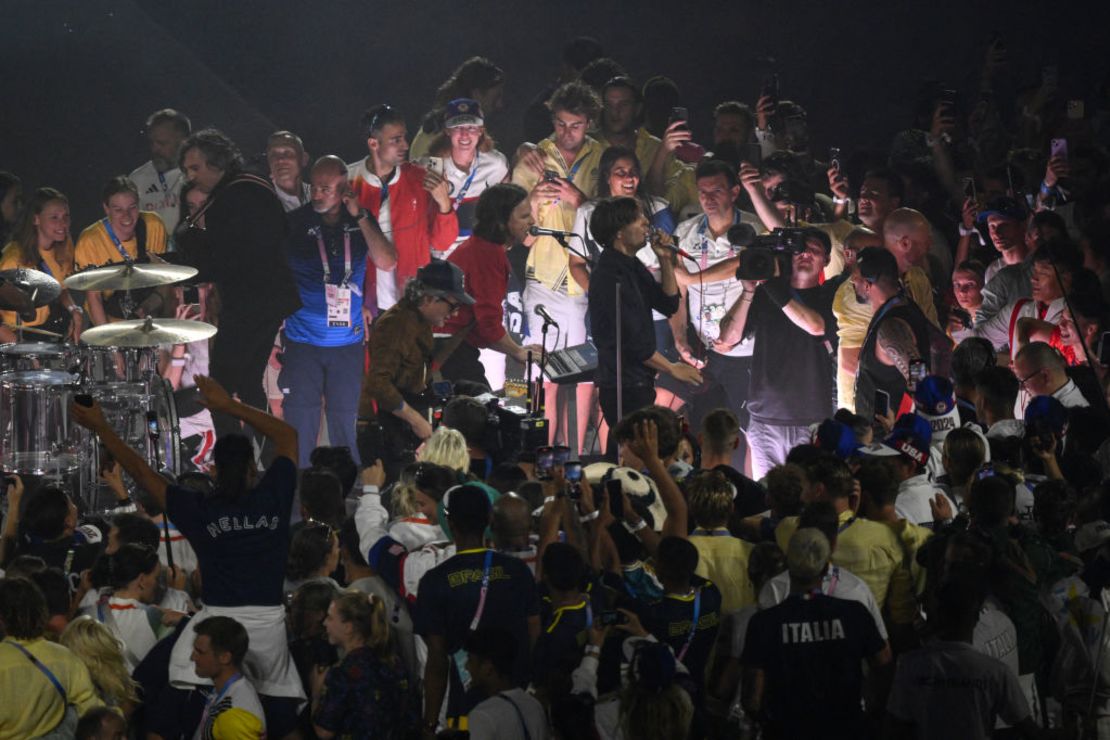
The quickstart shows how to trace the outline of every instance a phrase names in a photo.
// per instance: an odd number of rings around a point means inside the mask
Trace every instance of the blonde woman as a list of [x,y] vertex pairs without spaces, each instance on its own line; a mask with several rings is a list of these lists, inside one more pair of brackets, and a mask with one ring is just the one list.
[[437,464],[464,473],[468,472],[470,465],[469,453],[465,438],[460,431],[443,426],[439,426],[428,439],[418,455],[418,461]]
[[418,720],[418,704],[403,664],[395,649],[384,602],[375,596],[349,589],[331,601],[324,624],[328,639],[344,656],[339,664],[330,668],[318,667],[312,675],[312,719],[317,736],[326,740],[337,736],[354,737],[393,737],[403,730],[415,726]]
[[60,643],[74,653],[88,669],[98,696],[110,707],[120,710],[128,718],[138,703],[138,685],[130,676],[122,654],[123,646],[107,627],[88,616],[81,616],[70,622],[60,637]]

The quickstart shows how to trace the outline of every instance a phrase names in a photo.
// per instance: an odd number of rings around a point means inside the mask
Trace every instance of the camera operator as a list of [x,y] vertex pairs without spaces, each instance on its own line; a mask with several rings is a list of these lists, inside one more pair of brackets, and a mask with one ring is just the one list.
[[[701,374],[692,366],[679,362],[670,362],[657,351],[651,309],[669,316],[676,312],[679,300],[670,236],[662,235],[652,238],[650,245],[659,260],[661,283],[656,283],[650,272],[635,256],[648,238],[649,220],[635,199],[622,197],[599,201],[590,220],[590,230],[603,249],[591,277],[589,299],[592,330],[598,353],[598,366],[595,376],[602,412],[610,430],[609,455],[616,456],[612,434],[619,421],[617,387],[617,353],[620,352],[621,410],[624,415],[655,402],[654,380],[656,372],[664,372],[680,380],[696,385],[702,382]],[[621,344],[617,345],[616,302],[619,283]]]
[[364,426],[374,415],[374,403],[378,410],[377,417],[382,426],[384,450],[366,450],[374,456],[362,458],[370,460],[381,456],[389,473],[394,473],[412,459],[416,444],[432,435],[433,429],[424,415],[430,402],[425,395],[433,358],[433,329],[440,326],[463,305],[472,305],[475,300],[464,291],[462,271],[456,265],[433,258],[428,264],[418,269],[415,277],[406,284],[403,298],[376,320],[369,342],[370,367],[363,379],[359,415],[363,435],[369,430]]
[[743,291],[721,322],[722,332],[717,345],[727,349],[744,338],[754,338],[748,406],[750,417],[748,438],[752,454],[752,477],[761,480],[772,467],[784,463],[789,449],[810,439],[809,425],[821,421],[832,413],[836,324],[831,309],[836,286],[831,283],[821,284],[821,274],[830,257],[831,241],[825,233],[815,228],[805,228],[802,250],[790,255],[789,274],[784,274],[784,256],[776,255],[775,276],[768,280],[742,280]]

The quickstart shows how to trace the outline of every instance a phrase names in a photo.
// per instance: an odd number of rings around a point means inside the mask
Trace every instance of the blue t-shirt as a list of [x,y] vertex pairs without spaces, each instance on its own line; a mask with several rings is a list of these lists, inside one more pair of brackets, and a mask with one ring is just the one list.
[[202,595],[204,603],[215,606],[269,606],[282,604],[284,574],[290,541],[289,528],[298,472],[294,462],[286,457],[278,457],[253,489],[239,497],[219,496],[176,486],[167,488],[167,514],[195,550],[202,575]]
[[[289,213],[288,260],[296,280],[302,307],[285,320],[285,336],[295,342],[325,347],[347,346],[363,341],[362,307],[368,248],[357,221],[344,210],[338,223],[332,226],[325,225],[310,203]],[[323,265],[318,247],[318,236],[323,238],[330,273],[328,283],[341,286],[345,273],[345,234],[350,236],[351,274],[346,284],[351,288],[350,327],[328,326]]]

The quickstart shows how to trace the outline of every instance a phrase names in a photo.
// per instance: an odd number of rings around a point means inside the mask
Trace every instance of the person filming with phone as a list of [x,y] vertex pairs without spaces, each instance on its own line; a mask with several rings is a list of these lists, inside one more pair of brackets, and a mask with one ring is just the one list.
[[283,405],[285,419],[297,430],[299,439],[299,467],[307,466],[319,432],[322,399],[326,399],[329,440],[333,445],[348,446],[356,456],[355,426],[363,364],[363,347],[367,333],[362,310],[367,263],[386,271],[396,265],[396,250],[383,234],[375,219],[361,207],[348,186],[346,164],[334,155],[320,157],[312,166],[310,202],[291,212],[287,251],[303,306],[286,319],[284,358],[279,383],[285,397]]

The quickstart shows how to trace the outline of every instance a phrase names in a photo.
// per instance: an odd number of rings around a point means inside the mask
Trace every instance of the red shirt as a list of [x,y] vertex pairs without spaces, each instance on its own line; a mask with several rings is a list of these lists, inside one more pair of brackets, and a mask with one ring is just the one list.
[[[388,187],[388,191],[391,237],[397,253],[397,264],[394,274],[399,293],[408,279],[415,276],[418,269],[430,262],[432,249],[443,250],[450,246],[458,236],[458,224],[454,209],[444,215],[423,184],[425,169],[407,162],[400,166],[398,173]],[[361,205],[378,220],[382,203],[382,188],[367,179],[368,172],[364,160],[349,166],[348,174],[351,188]],[[364,294],[367,305],[373,305],[377,294],[376,289],[377,272],[371,262],[367,266]]]
[[464,274],[466,292],[476,300],[473,306],[461,306],[459,311],[446,322],[440,332],[453,334],[475,320],[476,324],[467,337],[469,343],[479,348],[490,347],[505,335],[503,305],[506,296],[511,269],[505,247],[473,235],[468,238],[448,257],[448,261],[457,265]]

